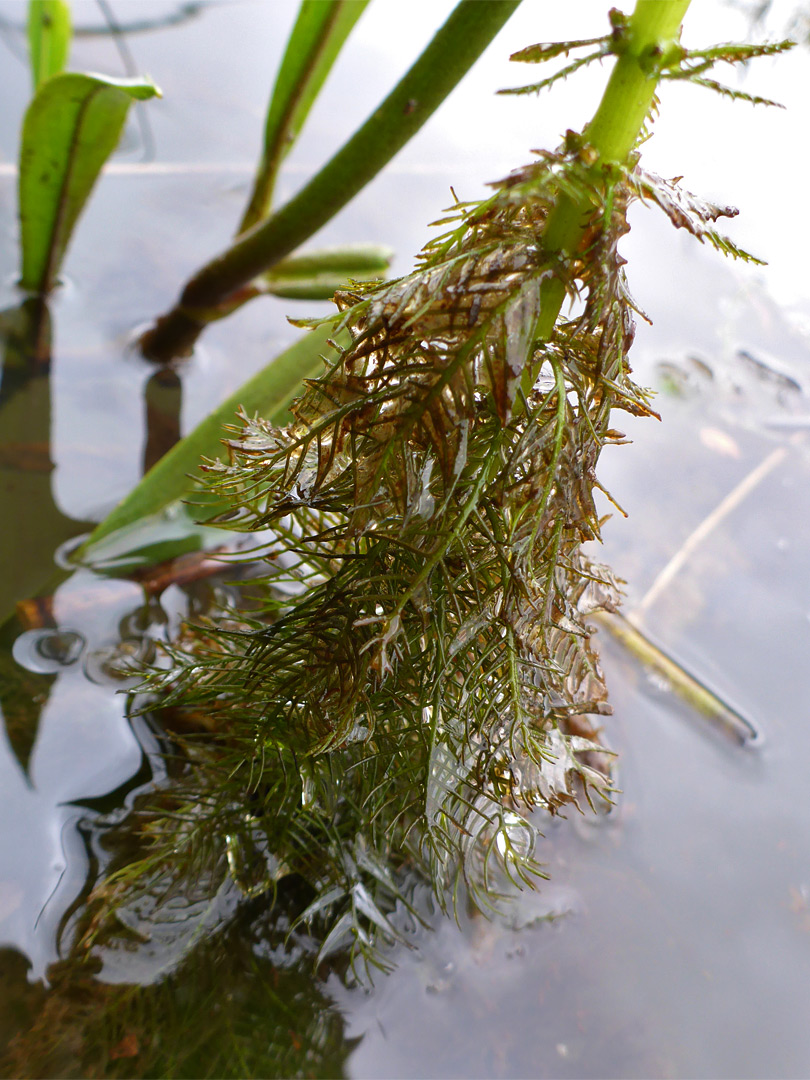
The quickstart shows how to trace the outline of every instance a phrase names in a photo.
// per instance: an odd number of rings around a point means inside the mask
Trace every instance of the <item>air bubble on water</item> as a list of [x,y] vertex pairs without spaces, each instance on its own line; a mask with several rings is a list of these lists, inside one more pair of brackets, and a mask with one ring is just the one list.
[[126,614],[119,622],[119,634],[122,640],[131,639],[140,639],[147,636],[156,634],[163,636],[161,632],[168,622],[168,615],[158,601],[152,601]]
[[507,809],[503,815],[503,828],[499,830],[496,836],[496,845],[499,853],[504,859],[517,857],[524,860],[530,856],[534,843],[533,831],[524,818]]
[[647,681],[656,691],[668,694],[672,692],[673,688],[671,681],[664,675],[659,672],[651,670],[646,673]]
[[101,646],[92,650],[85,658],[84,671],[89,680],[100,685],[114,685],[122,689],[134,686],[143,681],[144,666],[154,661],[154,646],[152,642],[131,639]]
[[81,535],[72,537],[61,544],[56,548],[53,557],[55,565],[62,570],[75,571],[79,563],[74,557],[74,555],[91,534],[89,532]]
[[27,631],[18,636],[12,647],[12,654],[16,662],[31,672],[45,674],[55,674],[75,664],[80,657],[86,644],[84,636],[76,630],[65,628],[46,628]]

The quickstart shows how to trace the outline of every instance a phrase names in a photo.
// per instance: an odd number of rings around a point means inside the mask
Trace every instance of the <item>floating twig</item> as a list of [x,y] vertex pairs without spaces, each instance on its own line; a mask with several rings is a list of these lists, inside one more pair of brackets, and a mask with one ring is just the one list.
[[689,671],[628,618],[618,613],[600,612],[594,616],[638,659],[664,677],[678,696],[694,709],[717,724],[728,734],[744,745],[760,744],[762,738],[759,728],[752,720],[726,701],[719,693]]

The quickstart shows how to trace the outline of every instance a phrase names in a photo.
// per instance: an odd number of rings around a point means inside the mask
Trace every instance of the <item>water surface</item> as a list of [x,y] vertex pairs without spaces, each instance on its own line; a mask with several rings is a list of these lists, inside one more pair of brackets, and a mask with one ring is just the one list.
[[[219,944],[164,992],[179,1011],[191,980],[203,985],[218,965],[234,1002],[229,1021],[244,1026],[244,1059],[232,1075],[471,1076],[804,1076],[809,1072],[810,808],[806,795],[810,748],[804,672],[810,636],[808,297],[803,254],[803,189],[795,133],[807,127],[808,79],[804,54],[750,69],[745,84],[791,105],[784,117],[667,87],[646,163],[664,175],[685,174],[693,189],[744,208],[733,236],[772,262],[765,270],[731,266],[642,209],[625,246],[633,291],[655,322],[639,329],[634,361],[640,381],[659,387],[662,421],[632,424],[633,445],[606,455],[601,477],[631,517],[606,524],[604,555],[627,581],[627,607],[638,607],[668,561],[735,488],[779,451],[763,477],[713,529],[643,614],[648,628],[679,658],[755,718],[764,736],[757,748],[740,748],[695,715],[601,632],[614,711],[605,736],[620,755],[620,796],[615,812],[598,824],[582,818],[544,824],[540,850],[552,882],[517,902],[508,920],[447,919],[425,908],[431,927],[391,957],[396,969],[367,988],[316,980],[263,929],[263,911],[227,895],[210,923]],[[154,371],[126,348],[135,327],[171,303],[184,276],[226,241],[241,209],[259,139],[263,106],[293,13],[292,4],[206,3],[192,19],[127,38],[137,64],[164,88],[165,99],[149,105],[153,157],[136,123],[96,193],[74,241],[52,312],[55,342],[50,381],[27,384],[25,403],[31,445],[45,446],[54,471],[30,456],[3,464],[5,594],[20,599],[20,574],[51,574],[53,550],[111,508],[139,477],[144,456],[144,393]],[[19,692],[2,700],[8,735],[0,748],[0,938],[4,992],[0,1029],[11,1033],[23,1003],[35,1016],[47,969],[59,956],[60,927],[83,890],[94,856],[93,820],[149,778],[143,755],[157,747],[148,726],[129,723],[118,687],[98,666],[102,652],[151,618],[175,626],[191,601],[174,588],[145,616],[139,587],[80,572],[58,588],[52,605],[54,626],[74,634],[56,660],[33,659],[36,639],[16,645],[25,669],[6,653],[0,678]],[[509,52],[534,40],[602,32],[601,4],[577,4],[576,17],[527,0],[473,74],[390,168],[318,238],[326,243],[371,238],[394,246],[402,273],[453,187],[468,198],[592,112],[604,71],[547,99],[495,99],[492,91],[532,76],[505,63]],[[281,180],[285,197],[352,130],[451,6],[372,4]],[[289,305],[266,301],[212,327],[196,357],[178,372],[184,432],[290,340]],[[3,308],[16,306],[14,176],[17,123],[27,92],[25,68],[9,52],[0,70],[5,109],[0,124]],[[692,19],[691,38],[703,42],[746,34],[740,12],[706,1]],[[109,37],[79,36],[72,66],[122,73]],[[123,0],[113,6],[120,22],[176,12],[176,4]],[[105,973],[115,983],[154,980],[161,966],[148,956]],[[76,22],[89,28],[102,22],[96,5],[76,3]],[[138,1054],[112,1056],[123,1075],[139,1075]],[[20,23],[24,5],[5,1],[0,12],[7,24]]]

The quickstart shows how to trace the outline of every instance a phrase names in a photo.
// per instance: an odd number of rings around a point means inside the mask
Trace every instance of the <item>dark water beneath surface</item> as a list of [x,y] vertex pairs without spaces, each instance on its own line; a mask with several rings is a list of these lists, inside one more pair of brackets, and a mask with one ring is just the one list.
[[[603,557],[627,580],[627,607],[638,606],[670,558],[731,491],[764,462],[764,476],[712,530],[645,612],[645,625],[685,663],[756,719],[765,737],[758,748],[740,748],[694,715],[602,632],[602,651],[614,708],[605,736],[620,755],[621,798],[609,818],[545,823],[539,851],[552,879],[538,894],[521,896],[503,920],[428,915],[432,930],[414,933],[415,950],[392,953],[395,970],[367,989],[309,979],[306,960],[283,955],[256,902],[240,906],[227,890],[206,917],[219,937],[150,1000],[157,1026],[174,1014],[174,1036],[196,1043],[218,1008],[243,1035],[243,1061],[229,1063],[230,1075],[473,1076],[801,1077],[810,1074],[810,731],[806,687],[810,624],[810,303],[804,259],[803,180],[793,133],[807,129],[807,53],[750,71],[744,85],[792,105],[785,117],[667,90],[645,162],[663,175],[685,174],[693,190],[743,206],[733,237],[772,261],[764,271],[731,266],[646,212],[636,212],[626,247],[631,285],[655,326],[640,326],[633,360],[641,383],[681,388],[658,398],[663,423],[632,423],[633,445],[607,453],[599,477],[631,516],[607,524]],[[294,12],[291,3],[210,3],[185,23],[129,38],[137,64],[164,88],[165,98],[147,109],[157,152],[143,167],[137,124],[96,192],[68,256],[65,284],[51,306],[55,341],[51,380],[26,387],[19,425],[29,450],[0,462],[1,598],[16,601],[51,573],[54,549],[105,513],[139,478],[144,452],[144,392],[153,370],[126,351],[133,328],[170,304],[184,276],[226,241],[245,197],[266,95]],[[0,1043],[40,1007],[45,970],[57,959],[60,927],[85,884],[94,849],[93,816],[145,780],[144,753],[157,745],[145,722],[129,723],[115,681],[104,672],[104,650],[137,631],[143,611],[140,587],[80,571],[59,587],[53,603],[65,665],[28,638],[0,658],[0,684],[20,689],[2,702],[8,735],[0,735]],[[394,246],[401,274],[453,187],[466,198],[591,113],[604,74],[541,101],[493,99],[492,90],[532,76],[503,62],[509,52],[533,40],[602,32],[601,4],[579,4],[576,19],[527,0],[478,69],[393,166],[317,239],[327,244],[368,238]],[[336,71],[281,182],[284,197],[343,140],[408,63],[447,8],[390,4],[371,5],[359,26],[351,59]],[[267,301],[210,328],[199,354],[180,373],[184,432],[291,340],[288,303]],[[6,284],[2,307],[16,306],[14,175],[17,124],[27,93],[27,72],[8,52],[0,66],[0,92],[8,105],[0,118],[0,277]],[[148,949],[109,961],[103,976],[112,983],[149,982],[178,962],[187,937],[164,926]],[[746,34],[740,14],[707,2],[694,13],[692,39],[704,43]],[[107,38],[79,37],[71,66],[120,74],[120,62]],[[177,4],[121,0],[114,7],[120,21],[174,12]],[[152,614],[175,626],[190,604],[187,592],[172,586]],[[141,1076],[138,1056],[121,1055],[110,1069]],[[100,23],[95,4],[75,4],[77,24]],[[19,23],[24,5],[5,1],[0,16]],[[201,1053],[189,1068],[225,1069]],[[779,161],[779,195],[774,196],[770,154]],[[337,122],[327,107],[341,99]]]

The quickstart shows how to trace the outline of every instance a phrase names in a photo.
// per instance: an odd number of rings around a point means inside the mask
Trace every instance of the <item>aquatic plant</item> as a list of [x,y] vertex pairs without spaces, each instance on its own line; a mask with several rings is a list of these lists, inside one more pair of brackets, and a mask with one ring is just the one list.
[[[206,269],[211,299],[202,310],[193,299],[196,274],[176,311],[157,321],[141,340],[143,354],[161,365],[187,354],[203,327],[257,297],[329,299],[337,286],[352,280],[380,279],[387,269],[393,252],[382,244],[360,243],[302,251],[297,249],[364,187],[423,125],[468,70],[517,7],[520,0],[461,0],[416,62],[350,140],[285,207],[273,208],[277,171],[299,135],[351,31],[367,5],[366,0],[301,0],[267,107],[263,143],[250,196],[232,245]],[[0,327],[0,340],[10,340],[21,318],[32,324],[23,348],[15,347],[32,373],[46,370],[50,354],[50,323],[47,302],[84,205],[90,197],[102,166],[116,145],[130,101],[159,93],[150,81],[64,73],[72,37],[69,0],[29,0],[28,13],[30,67],[36,93],[25,117],[20,154],[21,285],[28,293],[23,312],[7,311]],[[276,358],[154,468],[150,456],[148,476],[94,532],[81,557],[107,535],[157,513],[189,493],[188,476],[202,455],[216,452],[223,423],[232,418],[238,402],[265,415],[285,415],[288,401],[300,391],[302,376],[318,371],[320,347],[316,335],[308,335]],[[38,572],[40,592],[56,586],[49,557]],[[241,274],[247,260],[254,269],[235,286],[233,273]],[[105,15],[115,33],[115,19],[105,6]],[[2,603],[1,623],[11,612]]]
[[661,207],[673,223],[732,256],[750,258],[714,228],[733,208],[715,206],[642,168],[637,153],[661,78],[688,79],[717,90],[705,72],[719,61],[736,62],[786,47],[735,45],[688,53],[677,39],[688,0],[640,0],[630,20],[614,11],[604,38],[527,49],[516,58],[539,63],[584,47],[618,58],[592,124],[494,185],[488,199],[452,205],[409,276],[337,290],[335,313],[313,332],[333,336],[322,376],[309,382],[286,428],[246,414],[227,442],[228,460],[207,463],[207,494],[222,505],[212,523],[258,535],[251,558],[260,568],[244,604],[214,612],[183,631],[143,689],[173,739],[173,779],[141,800],[125,827],[140,830],[144,853],[114,873],[95,894],[100,910],[125,909],[140,892],[155,909],[190,880],[214,892],[229,875],[247,897],[278,890],[291,878],[305,880],[310,901],[297,916],[320,939],[319,959],[346,950],[351,962],[382,963],[379,940],[402,940],[415,882],[428,880],[443,907],[469,898],[485,911],[544,874],[535,857],[535,836],[543,815],[608,808],[615,793],[601,727],[608,695],[591,642],[590,613],[619,603],[611,571],[583,555],[582,543],[599,538],[596,466],[603,446],[623,441],[612,411],[650,415],[649,394],[632,381],[628,357],[636,314],[618,248],[633,200]]

